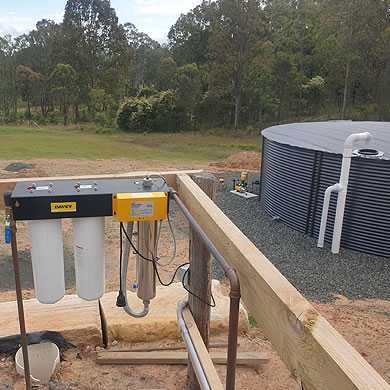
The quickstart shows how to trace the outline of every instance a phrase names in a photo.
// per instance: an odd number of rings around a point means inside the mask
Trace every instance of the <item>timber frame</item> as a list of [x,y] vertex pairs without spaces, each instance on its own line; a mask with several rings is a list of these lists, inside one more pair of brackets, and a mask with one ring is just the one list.
[[[160,172],[177,192],[181,199],[223,257],[238,273],[241,283],[242,299],[248,310],[252,314],[279,355],[304,390],[390,390],[390,386],[369,364],[314,308],[289,282],[256,247],[228,218],[189,176],[201,171],[187,171],[185,172]],[[95,175],[74,177],[29,178],[0,180],[0,206],[3,206],[3,192],[12,191],[17,182],[26,181],[77,179],[89,179],[141,177],[148,172],[135,172],[126,174],[110,175]]]

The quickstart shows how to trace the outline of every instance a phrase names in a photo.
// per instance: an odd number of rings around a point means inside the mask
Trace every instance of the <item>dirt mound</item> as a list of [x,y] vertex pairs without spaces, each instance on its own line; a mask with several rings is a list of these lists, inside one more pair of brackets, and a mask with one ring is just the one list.
[[257,171],[260,169],[261,161],[261,154],[256,152],[240,152],[234,154],[230,156],[224,161],[215,163],[211,163],[210,166],[215,167],[221,169],[246,170],[253,171]]

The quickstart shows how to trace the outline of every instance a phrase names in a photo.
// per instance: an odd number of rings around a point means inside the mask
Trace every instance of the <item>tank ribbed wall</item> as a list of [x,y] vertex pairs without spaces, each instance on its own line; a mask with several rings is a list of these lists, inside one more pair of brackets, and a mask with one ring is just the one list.
[[[264,138],[263,154],[261,201],[264,209],[271,217],[278,218],[289,226],[301,232],[317,238],[319,232],[324,194],[327,187],[339,181],[342,158],[341,155],[286,145]],[[390,160],[367,159],[355,157],[352,161],[341,243],[342,247],[371,254],[390,257]],[[337,198],[337,194],[333,194],[331,199],[328,223],[325,240],[331,243]]]

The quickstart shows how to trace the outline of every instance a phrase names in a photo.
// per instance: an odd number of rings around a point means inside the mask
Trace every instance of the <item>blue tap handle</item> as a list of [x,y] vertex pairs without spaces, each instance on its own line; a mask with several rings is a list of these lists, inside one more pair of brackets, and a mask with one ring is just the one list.
[[12,234],[10,226],[5,226],[5,242],[6,244],[10,244],[11,242],[11,236]]

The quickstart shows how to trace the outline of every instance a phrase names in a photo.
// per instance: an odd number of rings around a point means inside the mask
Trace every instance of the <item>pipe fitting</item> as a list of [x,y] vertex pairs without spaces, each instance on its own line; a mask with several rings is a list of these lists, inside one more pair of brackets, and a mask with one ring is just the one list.
[[148,315],[149,311],[150,303],[150,301],[143,301],[144,308],[139,311],[137,311],[133,309],[128,305],[127,300],[127,296],[126,298],[126,306],[123,307],[124,311],[131,316],[135,318],[142,318]]
[[241,295],[240,284],[239,279],[235,270],[233,269],[228,269],[226,273],[226,275],[230,282],[231,286],[229,297],[232,299],[241,299]]
[[363,132],[365,133],[358,133],[352,134],[348,136],[344,144],[344,151],[343,156],[349,158],[353,156],[353,151],[354,147],[357,142],[368,142],[372,139],[372,135],[368,132]]
[[343,188],[343,186],[339,183],[337,183],[327,188],[325,192],[325,195],[330,194],[336,192],[336,193],[340,192]]

